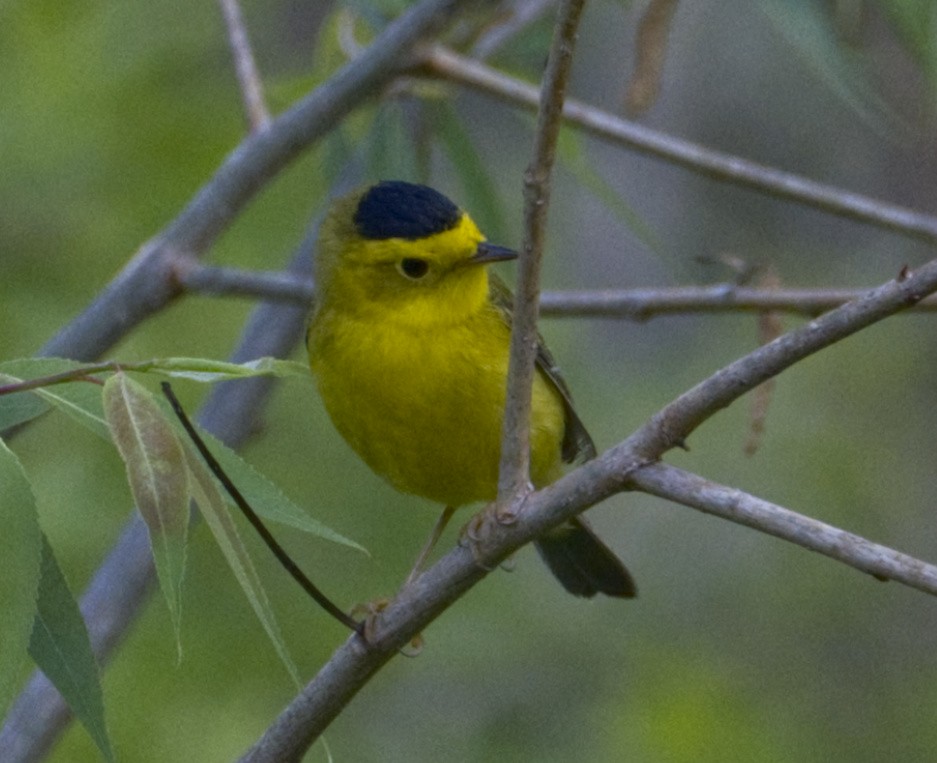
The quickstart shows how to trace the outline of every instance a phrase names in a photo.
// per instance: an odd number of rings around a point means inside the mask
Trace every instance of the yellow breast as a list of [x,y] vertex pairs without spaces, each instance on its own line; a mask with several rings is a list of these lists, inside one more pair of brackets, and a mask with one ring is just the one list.
[[[433,320],[394,320],[365,313],[353,316],[338,310],[318,310],[310,330],[309,354],[323,401],[337,429],[364,461],[399,490],[453,506],[495,498],[508,361],[509,329],[495,307],[487,305],[456,322]],[[534,383],[531,432],[532,478],[536,485],[546,484],[558,476],[561,461],[560,450],[564,429],[564,413],[560,397],[539,372]]]

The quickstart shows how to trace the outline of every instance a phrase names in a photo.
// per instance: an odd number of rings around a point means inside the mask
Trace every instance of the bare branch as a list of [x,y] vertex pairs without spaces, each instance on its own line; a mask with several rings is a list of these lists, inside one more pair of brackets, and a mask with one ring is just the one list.
[[512,326],[506,404],[502,435],[498,491],[499,504],[506,508],[529,490],[529,448],[531,401],[535,359],[538,345],[537,323],[539,303],[540,273],[550,195],[550,180],[562,118],[563,104],[584,0],[564,0],[560,5],[542,86],[533,157],[524,177],[524,243],[520,257]]
[[937,290],[937,260],[933,260],[914,271],[902,271],[898,278],[870,291],[862,298],[839,307],[782,336],[734,362],[680,396],[624,442],[621,447],[653,460],[674,446],[680,446],[692,431],[715,412],[725,407],[745,393],[806,357],[920,301],[923,297]]
[[671,465],[656,463],[642,467],[632,474],[631,481],[635,487],[649,493],[755,529],[817,552],[882,579],[894,580],[929,594],[937,595],[937,567],[864,538],[768,502],[737,489],[715,483]]
[[263,130],[269,125],[271,118],[264,99],[262,83],[253,55],[238,0],[218,0],[225,22],[238,80],[242,94],[247,119],[251,132]]
[[[843,217],[930,241],[937,241],[937,217],[921,213],[831,186],[679,139],[623,119],[573,100],[568,100],[564,107],[564,116],[568,121],[595,136],[655,157],[713,179],[742,186]],[[506,75],[477,61],[456,54],[437,45],[427,49],[422,59],[423,69],[431,75],[442,77],[521,107],[534,109],[538,101],[537,89],[531,85]]]
[[[547,291],[542,294],[541,305],[543,315],[553,317],[584,317],[623,318],[640,321],[667,315],[756,312],[784,312],[810,317],[817,316],[868,294],[868,289],[773,289],[738,287],[731,284],[721,284],[713,286],[576,291]],[[909,307],[909,311],[930,312],[937,310],[937,298],[929,297]]]
[[253,271],[235,268],[203,265],[190,258],[177,258],[173,266],[174,278],[187,292],[208,296],[250,297],[269,301],[290,302],[311,306],[313,295],[313,282],[307,273],[292,275],[278,271]]
[[[643,321],[666,315],[781,312],[814,317],[867,294],[869,289],[774,289],[741,287],[730,284],[708,286],[589,290],[543,291],[540,297],[540,313],[546,317],[577,317],[623,319]],[[193,260],[179,258],[174,267],[175,279],[186,291],[207,296],[232,296],[311,304],[313,291],[312,280],[304,275],[293,276],[277,271],[251,271],[234,268],[203,265]],[[937,312],[937,297],[928,297],[908,308],[909,312]]]

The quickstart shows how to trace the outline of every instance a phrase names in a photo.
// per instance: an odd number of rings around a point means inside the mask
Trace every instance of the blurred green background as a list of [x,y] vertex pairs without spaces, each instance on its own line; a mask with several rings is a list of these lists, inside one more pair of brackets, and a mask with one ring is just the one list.
[[[639,600],[581,602],[563,594],[529,549],[519,555],[514,571],[493,574],[430,628],[420,658],[394,660],[326,733],[336,761],[930,761],[937,746],[937,602],[773,539],[651,498],[626,494],[589,513],[638,578]],[[0,7],[0,358],[29,356],[89,302],[146,239],[170,221],[244,135],[241,105],[219,12],[214,3],[13,0]],[[937,85],[937,14],[930,0],[902,2],[683,2],[672,29],[661,98],[641,121],[678,136],[921,211],[935,212],[934,96]],[[779,378],[762,447],[751,459],[741,452],[749,427],[748,399],[707,422],[672,462],[922,558],[936,559],[937,316],[898,316],[798,365]],[[557,168],[545,288],[668,286],[729,280],[731,272],[697,260],[728,254],[775,266],[784,286],[874,286],[933,255],[923,243],[708,180],[608,144],[577,137],[586,164]],[[105,701],[120,761],[230,761],[250,745],[293,695],[293,688],[204,527],[193,536],[183,615],[184,659],[178,665],[166,606],[154,599],[104,675]],[[489,99],[450,88],[433,88],[373,105],[276,179],[213,249],[212,262],[248,268],[280,268],[319,209],[335,167],[352,156],[363,162],[366,178],[422,176],[466,206],[500,244],[520,243],[521,175],[530,153],[532,119]],[[344,606],[394,592],[430,528],[438,508],[395,493],[362,465],[332,430],[311,384],[293,380],[280,387],[246,456],[316,517],[369,548],[372,558],[278,527],[277,534],[319,584]],[[542,327],[600,448],[616,444],[664,403],[758,343],[753,316],[659,318],[643,324],[609,320],[544,321]],[[49,416],[12,443],[35,481],[44,528],[75,591],[80,591],[124,524],[131,503],[116,452],[60,416]],[[335,42],[317,42],[331,4],[272,0],[244,2],[244,12],[271,103],[280,109],[328,73]],[[192,296],[140,328],[110,354],[127,360],[169,355],[226,357],[252,304]],[[571,94],[610,112],[620,112],[642,3],[596,1],[585,14]],[[343,630],[307,600],[244,529],[303,676],[310,677],[344,638]],[[500,52],[492,62],[534,81],[546,55],[550,25],[544,20]],[[73,726],[50,760],[98,760],[86,732]],[[598,177],[651,233],[638,235],[592,190]],[[176,385],[193,408],[205,389]],[[426,148],[411,140],[419,126],[434,138]],[[321,744],[306,759],[328,759]]]

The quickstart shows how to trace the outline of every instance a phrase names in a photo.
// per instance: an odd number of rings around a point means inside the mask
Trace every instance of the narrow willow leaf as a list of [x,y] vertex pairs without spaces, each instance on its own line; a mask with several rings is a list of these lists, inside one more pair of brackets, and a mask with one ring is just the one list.
[[66,384],[58,385],[54,387],[37,389],[36,394],[45,401],[64,413],[75,421],[99,436],[110,442],[111,438],[107,422],[103,414],[101,388],[96,385],[85,382],[74,382]]
[[37,595],[41,570],[41,535],[34,496],[27,476],[15,454],[0,439],[0,570],[0,600],[3,604],[0,619],[0,717],[2,717],[17,687],[26,660],[31,628],[36,610]]
[[[10,428],[34,419],[49,410],[49,405],[31,391],[0,395],[0,433]],[[0,373],[0,385],[13,384],[22,381],[20,378]]]
[[181,586],[185,568],[185,555],[190,499],[188,475],[182,446],[171,423],[167,419],[150,392],[123,373],[115,373],[104,385],[103,397],[104,409],[109,428],[126,467],[131,490],[137,506],[147,525],[160,585],[169,608],[181,657]]
[[[2,421],[2,412],[7,400],[23,399],[37,401],[42,407],[40,412],[47,410],[49,405],[53,405],[71,418],[107,441],[111,439],[103,414],[100,389],[97,385],[82,381],[72,381],[8,396],[0,396],[0,421]],[[25,358],[0,363],[0,372],[13,378],[2,377],[2,383],[12,383],[55,375],[88,365],[71,360],[59,358]]]
[[[57,358],[20,358],[3,361],[0,365],[0,385],[13,384],[38,377],[47,376],[69,370],[81,365],[74,361]],[[34,418],[48,410],[49,406],[33,391],[0,396],[0,433],[6,429]]]
[[42,547],[41,579],[39,584],[38,605],[29,642],[29,653],[37,665],[56,687],[75,715],[80,720],[107,761],[114,761],[114,756],[107,729],[99,673],[84,621],[47,540],[43,535]]
[[276,484],[255,469],[238,454],[207,432],[201,429],[200,434],[223,469],[257,514],[266,519],[287,525],[327,540],[346,545],[368,555],[365,548],[314,519],[305,511],[285,495]]
[[192,487],[192,495],[225,558],[285,667],[297,687],[301,685],[298,671],[289,653],[273,611],[256,570],[241,540],[223,497],[214,479],[203,462],[190,448],[186,447],[185,454],[190,476],[189,481]]
[[147,371],[164,374],[171,377],[187,379],[200,382],[214,382],[223,380],[261,376],[284,377],[297,376],[310,377],[308,365],[296,362],[269,357],[265,357],[241,364],[208,359],[179,357],[173,358],[156,359],[147,363]]

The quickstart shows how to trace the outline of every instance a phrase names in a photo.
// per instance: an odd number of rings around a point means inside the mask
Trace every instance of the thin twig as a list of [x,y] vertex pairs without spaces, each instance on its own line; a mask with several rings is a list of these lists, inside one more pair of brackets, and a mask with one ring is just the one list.
[[[576,317],[622,319],[642,321],[666,315],[783,312],[810,317],[814,317],[867,294],[869,289],[850,288],[768,289],[724,283],[710,286],[544,291],[540,294],[540,314],[545,317]],[[176,267],[176,280],[186,291],[207,296],[235,296],[310,305],[313,294],[313,281],[304,275],[293,276],[276,271],[256,271],[204,265],[190,259],[183,267]],[[908,308],[909,312],[937,312],[937,297],[929,297]]]
[[[932,242],[937,240],[937,217],[929,215],[807,179],[800,175],[769,167],[665,134],[569,99],[564,106],[564,118],[588,133],[722,182],[731,183],[837,215]],[[442,77],[517,106],[534,109],[539,101],[535,86],[504,74],[480,62],[454,53],[440,46],[426,48],[421,56],[422,70],[432,76]]]
[[178,399],[175,395],[169,382],[163,381],[161,388],[173,411],[205,463],[280,564],[310,597],[331,616],[344,626],[361,635],[361,625],[332,602],[308,577],[279,543],[217,461],[188,417]]
[[251,48],[238,0],[218,0],[224,18],[237,76],[244,103],[245,113],[251,132],[263,130],[270,124],[271,118],[264,99],[262,83]]
[[270,301],[291,302],[311,306],[314,292],[312,279],[307,275],[291,276],[278,271],[254,271],[235,268],[204,265],[190,258],[177,258],[173,268],[175,281],[188,292],[209,296],[227,296],[255,298]]
[[635,471],[630,478],[633,486],[643,491],[755,529],[817,552],[884,580],[894,580],[931,595],[937,595],[937,567],[908,555],[756,497],[737,489],[716,483],[668,464],[657,463],[645,466]]
[[498,491],[499,504],[505,509],[529,489],[529,447],[531,400],[535,358],[538,344],[537,323],[539,303],[540,274],[550,196],[550,180],[562,118],[563,104],[584,0],[564,0],[560,5],[542,86],[533,157],[524,177],[524,242],[519,262],[516,299],[514,306],[505,413],[502,436]]
[[[582,317],[626,319],[641,321],[663,316],[706,314],[782,312],[808,317],[815,317],[868,294],[870,289],[819,288],[805,289],[767,289],[720,284],[712,286],[612,290],[543,292],[541,302],[543,316],[553,317]],[[908,308],[909,312],[937,312],[937,297],[931,296]]]

